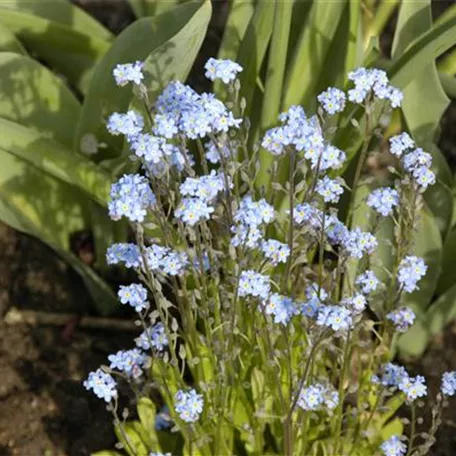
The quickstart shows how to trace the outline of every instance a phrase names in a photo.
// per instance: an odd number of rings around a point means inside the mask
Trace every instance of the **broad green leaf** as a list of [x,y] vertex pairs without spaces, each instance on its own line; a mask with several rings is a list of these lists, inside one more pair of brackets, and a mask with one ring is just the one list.
[[440,267],[442,255],[442,242],[438,226],[433,215],[427,210],[423,210],[419,215],[419,219],[417,231],[413,236],[412,246],[414,255],[423,258],[428,268],[425,277],[420,280],[419,285],[419,290],[409,294],[407,293],[403,294],[402,304],[411,307],[418,313],[423,313],[428,307],[436,288],[438,278],[440,274]]
[[[110,40],[114,37],[112,33],[94,18],[83,10],[66,0],[54,0],[50,1],[40,0],[3,0],[0,4],[0,9],[9,9],[26,13],[65,25],[76,31],[106,40]],[[3,12],[0,10],[0,18],[2,17]]]
[[400,336],[397,342],[397,347],[401,356],[407,358],[418,358],[424,353],[429,343],[429,327],[428,329],[429,321],[426,314],[418,314],[416,319],[412,327],[404,334]]
[[[255,10],[255,0],[231,0],[230,9],[226,23],[224,27],[224,31],[218,54],[218,59],[230,59],[236,61],[239,51],[240,46],[245,35],[247,29]],[[226,94],[226,86],[220,81],[215,81],[214,86],[214,91],[219,98],[223,99]]]
[[47,244],[63,257],[81,276],[93,298],[95,305],[100,313],[106,314],[112,312],[116,309],[116,299],[110,287],[89,267],[70,251],[70,235],[75,232],[89,227],[87,212],[88,201],[86,195],[81,191],[39,170],[34,166],[4,150],[0,146],[0,158],[2,165],[0,169],[0,220],[18,230],[36,237]]
[[104,450],[93,453],[92,452],[92,456],[124,456],[120,453],[112,450]]
[[423,34],[395,61],[389,73],[390,78],[392,85],[404,89],[413,80],[415,75],[420,73],[427,65],[456,44],[456,16],[443,23],[434,27]]
[[322,70],[330,44],[333,39],[346,4],[345,0],[334,2],[323,2],[317,1],[313,2],[308,22],[302,30],[300,39],[296,46],[292,60],[289,66],[285,87],[284,103],[283,104],[285,109],[294,104],[300,104],[314,97],[314,91]]
[[[240,47],[237,61],[244,68],[240,76],[241,92],[246,101],[246,116],[251,116],[253,105],[253,99],[257,85],[260,78],[259,74],[268,48],[272,32],[274,16],[274,3],[269,1],[261,1],[257,6],[250,22],[248,26]],[[255,112],[260,112],[259,106],[255,103]]]
[[62,81],[50,71],[35,60],[28,57],[8,52],[0,52],[0,116],[37,130],[41,133],[71,147],[77,120],[80,112],[80,106],[78,100]]
[[129,456],[147,456],[149,453],[147,448],[144,442],[143,442],[136,426],[137,422],[126,422],[120,425],[116,423],[114,429],[119,442],[121,442],[125,451],[126,451]]
[[456,283],[456,270],[455,266],[456,250],[456,229],[453,229],[447,237],[444,242],[442,252],[443,252],[441,265],[442,271],[441,275],[440,275],[437,287],[437,294],[440,295],[444,293],[452,286]]
[[157,437],[155,433],[155,425],[156,409],[155,405],[152,400],[146,397],[143,397],[139,399],[137,406],[137,410],[140,421],[148,437],[147,441],[150,448],[151,446],[155,451],[159,451],[159,445]]
[[230,9],[224,31],[218,54],[218,58],[236,60],[240,46],[244,37],[248,26],[255,11],[255,0],[231,0]]
[[207,0],[202,4],[190,2],[157,16],[140,19],[123,31],[115,41],[95,70],[82,110],[75,138],[74,148],[79,151],[82,138],[88,134],[94,134],[100,142],[107,143],[109,147],[94,157],[98,159],[112,158],[121,154],[123,138],[111,136],[106,130],[105,119],[113,112],[123,112],[128,109],[132,96],[131,87],[117,88],[111,72],[117,64],[139,60],[145,60],[144,72],[145,76],[144,84],[154,92],[173,79],[185,79],[197,54],[206,31],[211,12],[211,3]]
[[365,37],[365,43],[367,47],[371,39],[375,37],[379,37],[387,24],[398,5],[400,0],[386,0],[379,2],[378,7],[373,15],[372,20],[368,23],[366,32]]
[[[448,164],[434,143],[439,126],[439,122],[449,104],[449,100],[444,91],[434,61],[430,61],[427,65],[419,70],[414,70],[413,80],[403,89],[404,95],[402,110],[408,128],[419,146],[430,152],[433,156],[434,169],[437,176],[437,183],[426,192],[426,200],[431,210],[437,218],[440,230],[445,237],[450,226],[453,208],[453,198],[451,193],[452,177]],[[405,2],[401,4],[393,45],[393,57],[398,58],[415,42],[417,38],[432,28],[432,20],[430,0],[417,0],[412,2]]]
[[[265,91],[261,111],[261,119],[260,128],[262,132],[271,127],[277,122],[277,118],[281,110],[288,45],[291,22],[292,9],[293,5],[292,2],[284,2],[280,0],[275,1],[274,23],[271,40],[265,84]],[[261,185],[270,183],[271,176],[268,172],[273,160],[272,153],[261,148],[259,158],[260,168],[256,184]]]
[[111,183],[110,177],[97,166],[86,158],[43,136],[38,132],[8,120],[0,118],[0,148],[28,163],[35,168],[60,180],[76,187],[85,192],[96,202],[103,206],[107,206],[109,190]]
[[383,441],[387,440],[393,436],[398,436],[402,435],[404,427],[403,423],[401,422],[400,418],[396,418],[384,426],[381,430],[381,436]]
[[91,71],[96,62],[109,48],[109,41],[74,30],[71,27],[29,14],[17,11],[5,9],[1,10],[0,22],[9,28],[23,43],[26,47],[51,66],[66,76],[70,82],[83,92],[87,86]]
[[14,52],[18,54],[27,55],[27,53],[20,42],[16,38],[12,32],[0,22],[0,52]]
[[426,314],[426,325],[428,330],[431,335],[436,335],[440,333],[444,330],[445,326],[456,319],[456,285],[454,285],[450,288],[433,303]]
[[128,1],[138,19],[147,16],[152,16],[160,14],[174,7],[183,2],[182,0],[128,0]]

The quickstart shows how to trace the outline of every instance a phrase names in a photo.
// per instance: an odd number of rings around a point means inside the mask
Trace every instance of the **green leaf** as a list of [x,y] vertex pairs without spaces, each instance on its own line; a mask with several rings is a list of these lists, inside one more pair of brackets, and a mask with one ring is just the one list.
[[[123,112],[129,107],[132,96],[131,87],[117,88],[111,72],[118,63],[145,60],[144,72],[145,76],[144,83],[149,90],[155,92],[173,79],[185,79],[191,67],[205,35],[211,12],[211,3],[207,0],[202,4],[191,2],[157,16],[138,20],[120,34],[95,70],[82,110],[76,134],[74,146],[76,150],[80,149],[81,139],[88,134],[94,134],[100,142],[107,143],[109,147],[94,157],[98,159],[105,159],[120,155],[123,143],[122,138],[110,135],[106,130],[105,119],[114,112]],[[153,92],[150,96],[153,102]]]
[[19,123],[23,125],[37,129],[41,133],[71,147],[77,120],[80,110],[79,102],[73,94],[65,85],[62,80],[36,61],[28,57],[9,52],[1,52],[0,57],[0,116]]
[[88,201],[86,196],[78,189],[40,171],[30,164],[0,147],[0,160],[2,164],[0,168],[0,220],[18,230],[37,237],[59,253],[81,276],[89,290],[99,311],[104,314],[111,312],[117,307],[116,299],[111,289],[97,274],[70,251],[70,235],[75,232],[89,227],[87,207]]
[[346,4],[345,0],[334,2],[325,2],[317,1],[313,2],[308,23],[303,27],[299,41],[295,49],[291,63],[290,63],[285,86],[284,108],[287,108],[294,104],[301,104],[313,98],[315,94],[315,88],[320,76],[330,44],[333,39]]
[[240,78],[242,94],[246,101],[246,116],[251,116],[253,99],[257,83],[260,79],[259,73],[264,61],[270,40],[272,32],[274,16],[274,3],[269,1],[261,1],[257,6],[253,16],[248,26],[240,47],[237,60],[244,70],[240,73]]
[[[275,0],[274,22],[266,76],[265,89],[261,111],[260,130],[264,131],[275,124],[281,109],[288,47],[288,43],[291,23],[292,7],[292,2],[284,2],[280,0]],[[259,158],[260,168],[256,184],[260,185],[269,184],[271,179],[271,175],[269,171],[273,158],[272,153],[261,148]]]
[[96,202],[103,206],[107,206],[108,197],[111,180],[108,174],[104,173],[99,167],[81,155],[76,154],[50,139],[43,137],[40,133],[8,120],[0,118],[0,148],[17,157],[41,171],[53,176],[62,181],[75,186],[85,192]]
[[446,325],[456,320],[456,285],[453,285],[432,304],[425,316],[428,330],[431,335],[436,335],[442,332]]
[[160,450],[157,436],[155,433],[155,425],[156,409],[155,405],[152,400],[146,397],[143,397],[139,399],[137,406],[138,415],[141,423],[148,436],[148,445],[156,451]]
[[[218,54],[218,59],[230,59],[236,61],[242,41],[255,10],[255,4],[254,0],[232,0],[230,4],[230,10],[228,16]],[[218,98],[224,99],[226,95],[226,86],[220,81],[215,81],[214,86],[214,91]]]
[[[9,9],[25,13],[67,26],[76,31],[106,40],[110,40],[114,37],[112,33],[94,18],[83,10],[66,0],[53,0],[52,2],[40,0],[1,0],[0,9]],[[4,12],[0,12],[1,17]]]
[[20,42],[16,38],[12,32],[0,22],[0,52],[14,52],[18,54],[27,55],[27,53]]
[[387,424],[381,429],[381,435],[382,441],[383,441],[387,440],[393,436],[398,436],[402,435],[404,426],[403,425],[399,417],[394,419]]
[[184,2],[181,0],[128,0],[128,2],[132,8],[135,14],[139,18],[150,16],[154,16],[162,13],[177,6],[180,3]]
[[[418,144],[433,155],[433,162],[438,182],[426,192],[426,200],[431,210],[437,218],[440,230],[445,238],[450,226],[453,208],[453,198],[451,193],[452,177],[449,167],[441,153],[433,142],[437,134],[440,120],[449,104],[449,100],[444,91],[434,61],[430,61],[427,65],[419,70],[414,70],[413,80],[409,82],[403,90],[404,98],[402,105],[402,111],[409,130]],[[432,28],[432,17],[430,0],[417,0],[413,2],[402,2],[400,9],[393,45],[393,57],[398,58],[422,35]]]
[[255,0],[231,0],[230,9],[224,31],[218,54],[218,58],[235,60],[238,55],[240,46],[247,30],[247,28],[255,11]]
[[414,255],[423,258],[428,268],[425,277],[420,280],[419,285],[419,290],[409,293],[403,294],[402,304],[411,307],[418,313],[423,313],[428,307],[436,288],[438,278],[440,274],[440,267],[442,255],[442,243],[438,226],[433,216],[429,211],[423,210],[419,215],[418,230],[414,233],[412,242]]
[[83,92],[87,86],[91,71],[96,62],[107,50],[109,46],[109,41],[77,31],[68,26],[29,14],[17,11],[5,9],[1,10],[0,22],[9,28],[24,44],[30,50],[67,77],[70,82]]
[[93,453],[92,452],[92,456],[124,456],[120,453],[112,450],[104,450]]
[[456,268],[454,267],[454,263],[456,255],[456,229],[453,229],[445,240],[442,251],[443,252],[441,265],[442,271],[438,282],[436,291],[438,295],[445,293],[450,287],[456,283]]
[[114,428],[116,435],[118,439],[122,444],[125,450],[129,456],[146,456],[149,454],[148,450],[146,446],[142,440],[137,428],[137,422],[126,422],[121,425],[117,423]]
[[401,335],[397,341],[397,347],[401,357],[410,358],[418,358],[424,353],[429,343],[428,318],[424,315],[417,315],[417,318],[412,326],[405,334]]
[[413,43],[394,63],[389,73],[390,78],[392,85],[404,89],[413,80],[415,75],[420,73],[427,65],[456,44],[456,16],[443,23],[432,28],[418,38]]

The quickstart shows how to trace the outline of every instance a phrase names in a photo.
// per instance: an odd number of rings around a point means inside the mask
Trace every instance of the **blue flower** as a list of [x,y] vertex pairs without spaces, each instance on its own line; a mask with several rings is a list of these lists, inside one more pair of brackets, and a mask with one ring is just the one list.
[[205,75],[209,80],[213,81],[217,79],[220,79],[226,84],[232,81],[236,78],[238,73],[242,71],[243,69],[239,64],[230,60],[226,60],[210,58],[206,63],[205,66],[206,71]]
[[214,211],[214,208],[205,201],[198,198],[184,198],[174,213],[177,218],[181,220],[185,223],[191,226],[195,225],[199,222],[203,220],[209,220],[210,216]]
[[345,237],[342,242],[342,244],[345,249],[350,256],[356,258],[361,259],[365,253],[372,254],[376,248],[378,244],[376,238],[372,234],[367,232],[362,232],[358,227],[353,230],[348,231]]
[[421,376],[414,377],[403,377],[397,388],[407,395],[407,401],[412,402],[417,398],[426,396],[427,392],[427,388],[425,384],[425,379]]
[[390,152],[394,155],[398,157],[402,156],[404,152],[415,147],[415,144],[413,140],[407,133],[404,132],[400,134],[390,138]]
[[384,441],[380,447],[383,452],[384,456],[403,456],[407,451],[407,447],[405,443],[401,441],[399,437],[395,435],[389,438],[388,440]]
[[332,410],[337,407],[339,400],[338,392],[333,388],[323,384],[314,384],[302,389],[297,402],[298,406],[307,411],[312,411],[325,409]]
[[406,307],[402,307],[387,314],[385,317],[393,323],[398,332],[404,333],[413,325],[415,318],[415,314],[412,309]]
[[116,383],[112,376],[99,368],[94,372],[90,372],[88,378],[83,383],[84,387],[88,390],[93,390],[94,394],[98,397],[103,399],[107,402],[110,402],[112,399],[117,397]]
[[137,348],[125,351],[122,350],[108,356],[108,360],[110,361],[110,369],[116,369],[124,373],[130,377],[137,378],[142,375],[142,366],[146,363],[147,359],[144,353]]
[[398,89],[391,86],[388,79],[386,72],[382,70],[374,69],[358,68],[348,74],[348,79],[354,82],[355,87],[348,92],[348,97],[351,102],[362,104],[369,94],[372,94],[379,99],[384,100],[386,99],[390,101],[392,107],[395,108],[400,106],[404,95]]
[[137,85],[141,84],[141,82],[144,77],[142,70],[144,63],[140,61],[136,61],[135,63],[118,64],[113,71],[113,74],[117,85],[122,87],[131,82]]
[[113,135],[119,135],[121,134],[127,136],[127,138],[132,139],[141,132],[144,126],[144,120],[141,115],[134,111],[129,111],[125,114],[119,113],[114,113],[110,116],[108,120],[107,127],[108,131]]
[[341,303],[353,312],[354,315],[359,314],[366,308],[367,302],[366,297],[362,294],[354,294],[356,295],[343,299]]
[[400,263],[398,271],[398,280],[401,285],[406,292],[410,293],[418,289],[417,282],[426,275],[427,267],[422,258],[414,256],[406,256]]
[[452,371],[450,372],[445,372],[442,376],[441,390],[444,395],[449,396],[453,396],[456,392],[456,371]]
[[272,265],[277,265],[280,263],[286,263],[288,258],[290,254],[290,249],[288,245],[280,242],[280,241],[273,239],[268,239],[270,240],[262,241],[261,248],[266,258],[271,259]]
[[380,378],[376,377],[376,380],[384,386],[389,387],[397,387],[404,381],[409,379],[409,376],[404,367],[396,365],[392,363],[388,363],[382,368],[382,372]]
[[316,320],[317,325],[329,327],[335,331],[346,331],[352,326],[353,322],[352,316],[350,311],[346,308],[342,306],[332,305],[318,307],[317,322]]
[[142,332],[139,337],[135,339],[136,346],[144,350],[148,350],[152,348],[158,351],[163,351],[168,345],[168,339],[163,324],[160,322]]
[[319,94],[317,98],[323,108],[328,114],[332,115],[339,112],[343,111],[345,104],[346,98],[345,94],[342,90],[332,87],[330,87],[325,91]]
[[279,323],[286,324],[290,321],[291,317],[297,313],[297,309],[295,304],[291,298],[274,293],[268,299],[264,301],[265,312],[269,315],[274,315],[274,323]]
[[323,197],[324,201],[327,203],[337,203],[344,190],[341,184],[341,179],[331,179],[327,176],[325,176],[317,181],[316,189],[315,189],[318,194]]
[[355,283],[361,290],[364,294],[368,294],[376,290],[380,282],[379,281],[374,272],[370,270],[366,270],[364,273],[358,276]]
[[242,271],[240,278],[239,285],[239,295],[242,297],[252,296],[255,297],[259,297],[263,299],[267,299],[269,295],[270,291],[270,279],[269,277],[256,272],[252,270]]
[[143,222],[149,208],[153,207],[156,203],[156,199],[149,185],[147,178],[136,174],[130,175],[126,174],[112,185],[110,194],[111,200],[108,205],[109,213],[110,217],[114,220],[120,220],[123,215],[132,222]]
[[128,304],[136,310],[136,312],[140,312],[144,310],[149,308],[149,303],[147,300],[147,290],[140,284],[132,284],[127,286],[121,286],[118,292],[118,296],[122,304]]
[[394,207],[398,206],[399,200],[399,196],[398,192],[394,189],[388,188],[380,188],[375,190],[368,196],[367,201],[367,205],[375,210],[383,216],[389,216],[392,212]]
[[111,265],[114,264],[124,263],[126,268],[139,268],[141,264],[141,257],[139,249],[136,244],[128,243],[116,243],[109,247],[106,255],[107,263]]
[[203,410],[204,403],[203,396],[199,394],[194,389],[190,389],[192,390],[186,391],[180,390],[176,393],[174,398],[175,402],[174,407],[176,412],[182,420],[189,423],[196,422],[199,418]]

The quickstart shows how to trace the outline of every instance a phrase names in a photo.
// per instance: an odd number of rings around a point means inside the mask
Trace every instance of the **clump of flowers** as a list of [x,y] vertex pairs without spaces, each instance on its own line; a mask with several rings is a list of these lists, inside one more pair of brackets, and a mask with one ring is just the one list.
[[[126,267],[138,276],[135,282],[118,288],[119,302],[134,309],[138,326],[135,347],[108,356],[109,364],[89,374],[85,387],[110,404],[121,445],[132,455],[141,446],[138,454],[168,454],[158,429],[177,444],[176,454],[358,454],[402,455],[419,447],[421,438],[412,426],[401,435],[386,435],[380,424],[390,418],[390,396],[410,407],[415,417],[417,400],[428,395],[424,377],[410,376],[404,368],[388,361],[395,334],[407,331],[414,324],[415,314],[405,304],[404,296],[419,289],[427,268],[425,261],[414,254],[411,239],[417,224],[422,193],[435,182],[430,155],[418,148],[406,132],[390,139],[390,150],[399,163],[388,186],[375,188],[360,204],[358,190],[363,180],[363,166],[381,114],[401,104],[402,93],[390,84],[385,71],[361,68],[349,73],[350,89],[329,88],[318,96],[320,106],[316,115],[308,115],[301,106],[292,106],[278,117],[279,125],[265,132],[258,144],[273,156],[268,185],[257,186],[258,148],[249,143],[248,124],[242,117],[242,89],[237,78],[243,69],[233,61],[210,59],[205,66],[207,78],[229,84],[229,104],[210,93],[199,93],[179,81],[171,82],[151,105],[145,95],[140,99],[149,115],[146,120],[136,110],[111,115],[106,126],[113,135],[124,135],[133,159],[140,167],[136,173],[122,176],[112,186],[109,213],[113,220],[124,219],[131,223],[131,242],[113,244],[107,251],[107,264]],[[342,115],[354,104],[361,105],[368,120],[357,174],[347,182],[341,177],[348,155],[330,140],[331,115]],[[148,93],[141,63],[118,65],[113,73],[119,87],[131,82],[140,86],[140,94]],[[138,402],[139,421],[131,423],[118,418],[118,397],[126,385],[130,385]],[[355,203],[374,215],[371,224],[362,228],[355,223]],[[456,373],[450,372],[443,375],[442,394],[450,396],[456,392]],[[395,238],[387,243],[378,230],[387,216],[395,226]],[[394,262],[386,278],[377,251],[388,247]],[[339,201],[348,190],[349,209],[338,214]],[[289,164],[286,180],[280,171],[283,164]],[[156,404],[166,411],[166,419],[156,412]]]

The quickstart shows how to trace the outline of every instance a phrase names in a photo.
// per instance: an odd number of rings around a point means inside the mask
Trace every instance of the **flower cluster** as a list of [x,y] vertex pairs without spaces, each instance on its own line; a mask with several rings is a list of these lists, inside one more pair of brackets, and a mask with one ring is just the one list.
[[271,223],[274,219],[275,215],[273,207],[264,200],[254,201],[251,196],[245,196],[241,201],[239,207],[234,216],[235,225],[231,227],[233,235],[231,242],[234,246],[245,246],[249,248],[255,248],[259,245],[263,235],[261,228],[263,225]]
[[297,309],[295,304],[291,298],[281,295],[277,293],[273,293],[269,298],[264,301],[265,310],[267,314],[274,316],[274,322],[284,324],[288,323],[292,316],[297,313]]
[[424,397],[427,393],[427,389],[424,377],[420,376],[410,377],[405,368],[396,365],[392,363],[388,363],[383,368],[383,372],[381,377],[374,377],[373,380],[380,383],[384,386],[396,388],[405,393],[408,402],[412,402],[419,397]]
[[272,264],[276,265],[280,263],[286,263],[288,258],[290,254],[290,249],[288,245],[274,239],[270,239],[262,242],[261,244],[261,248],[266,258],[270,259]]
[[94,372],[90,372],[88,378],[83,382],[83,386],[88,390],[92,390],[95,395],[101,399],[103,399],[108,402],[117,397],[117,385],[115,381],[111,375],[105,372],[101,369],[98,369]]
[[[370,373],[374,369],[373,384],[355,377],[342,358],[378,324],[385,333],[383,345],[412,326],[416,317],[411,309],[397,306],[403,292],[414,292],[427,269],[423,260],[413,255],[411,238],[416,218],[406,205],[414,200],[413,211],[421,207],[422,193],[434,180],[431,156],[417,147],[406,132],[390,139],[391,149],[402,169],[391,186],[375,189],[367,196],[366,205],[395,223],[404,221],[391,241],[396,268],[391,283],[381,284],[374,271],[382,271],[381,257],[370,258],[382,239],[375,236],[382,218],[373,216],[372,233],[357,225],[352,206],[338,213],[339,200],[345,189],[352,194],[346,201],[355,202],[364,175],[358,173],[348,187],[340,176],[347,155],[333,144],[335,120],[328,117],[343,112],[349,102],[365,104],[366,112],[400,106],[402,96],[381,70],[359,68],[348,75],[354,86],[347,94],[332,86],[318,96],[318,115],[308,115],[301,106],[293,106],[279,115],[279,123],[260,138],[261,148],[273,155],[270,170],[263,170],[256,160],[260,145],[250,145],[249,123],[234,117],[244,109],[238,77],[243,68],[228,60],[210,59],[205,66],[207,79],[226,83],[231,104],[225,104],[211,93],[200,93],[177,81],[169,83],[150,107],[147,122],[135,111],[110,116],[107,129],[114,135],[124,135],[138,174],[125,174],[112,186],[109,212],[114,221],[125,217],[130,223],[132,243],[113,244],[107,251],[107,264],[123,264],[138,276],[137,282],[119,287],[119,302],[133,308],[142,327],[134,341],[137,347],[109,355],[109,367],[91,373],[84,385],[109,402],[118,395],[112,374],[131,384],[140,397],[152,387],[162,410],[150,432],[175,426],[186,452],[196,448],[205,454],[247,452],[244,436],[256,426],[255,416],[275,417],[290,414],[283,432],[291,431],[291,447],[283,452],[285,437],[274,427],[272,449],[289,454],[310,452],[313,441],[342,443],[349,453],[359,444],[362,452],[404,456],[406,438],[394,436],[377,447],[381,430],[370,439],[361,438],[375,430],[376,422],[364,423],[359,416],[375,416],[392,394],[410,404],[428,393],[423,376],[411,377],[403,367],[390,363],[377,370],[387,355],[376,347],[379,338],[369,338],[374,348],[366,352]],[[119,65],[114,73],[118,85],[142,84],[141,64]],[[379,394],[378,401],[366,401],[366,413],[353,415],[347,422],[343,419],[348,393],[361,398]],[[231,432],[233,407],[248,410],[241,432]],[[456,373],[448,372],[442,379],[442,392],[449,396],[456,393]],[[260,451],[265,448],[261,429],[253,431],[248,441]],[[370,147],[375,130],[366,133],[365,145]],[[295,166],[284,173],[281,167],[284,161]],[[295,425],[305,422],[306,432],[299,432]],[[266,185],[261,184],[262,171],[268,171]]]
[[255,297],[259,297],[263,299],[267,299],[269,295],[270,291],[270,281],[269,277],[256,272],[252,270],[248,270],[242,272],[240,276],[239,285],[239,295],[242,297],[246,297],[250,296]]
[[261,143],[262,147],[275,155],[280,155],[284,153],[287,147],[294,147],[298,152],[302,152],[305,159],[309,160],[312,168],[323,172],[332,169],[339,169],[342,165],[346,158],[345,153],[332,145],[325,142],[321,128],[318,120],[315,116],[308,119],[305,114],[304,110],[299,106],[292,106],[288,111],[281,114],[278,118],[283,122],[282,126],[273,128],[267,131]]
[[399,195],[397,190],[389,188],[380,188],[375,190],[368,196],[367,201],[367,205],[376,210],[380,214],[385,217],[391,215],[393,211],[393,208],[397,206],[399,202]]
[[429,186],[434,184],[436,180],[435,175],[431,170],[432,162],[432,157],[429,153],[425,152],[420,148],[415,148],[415,144],[411,137],[406,133],[401,134],[390,138],[390,149],[391,153],[402,159],[402,165],[406,173],[410,176],[417,186],[417,188],[423,193]]
[[348,97],[351,102],[360,104],[364,102],[368,96],[372,95],[381,100],[389,100],[393,108],[400,107],[403,97],[402,92],[390,85],[386,72],[382,70],[374,69],[367,69],[362,67],[353,71],[348,74],[348,79],[354,82],[355,87],[348,92]]
[[135,339],[137,347],[147,350],[154,349],[158,351],[163,351],[168,345],[168,339],[166,334],[165,329],[162,323],[158,323],[153,326],[147,329],[141,333],[139,337]]
[[137,349],[133,349],[125,351],[122,350],[108,356],[108,360],[110,361],[110,369],[116,369],[130,377],[136,378],[142,375],[142,366],[146,363],[147,359],[144,353]]
[[445,372],[442,377],[441,389],[442,393],[446,395],[447,396],[454,396],[456,392],[456,371],[453,371],[449,372]]
[[184,422],[191,423],[197,421],[199,417],[203,410],[204,403],[203,396],[199,394],[193,389],[187,391],[179,390],[176,394],[174,399],[175,401],[175,411]]
[[118,293],[119,300],[123,304],[127,304],[134,308],[136,312],[140,312],[149,308],[149,304],[147,300],[147,291],[143,285],[139,284],[131,284],[127,286],[120,286]]
[[392,436],[387,440],[383,442],[380,448],[383,452],[384,456],[403,456],[407,451],[407,447],[405,443],[397,436]]
[[406,292],[410,293],[418,289],[417,282],[426,274],[427,268],[425,264],[423,259],[415,256],[406,256],[401,262],[399,266],[398,273],[398,280],[401,285]]
[[316,384],[302,389],[297,402],[298,406],[307,411],[312,410],[319,410],[323,408],[330,410],[336,408],[339,402],[339,393],[333,388],[323,384]]
[[120,64],[116,66],[113,71],[113,75],[115,79],[117,85],[121,87],[127,85],[130,81],[137,85],[141,84],[144,77],[142,71],[144,63],[140,61],[136,61],[135,63]]
[[205,66],[206,71],[205,75],[209,80],[213,81],[217,79],[220,79],[226,84],[234,80],[237,76],[237,74],[241,72],[243,68],[238,64],[230,60],[226,60],[210,58],[206,63]]
[[345,107],[346,98],[345,94],[342,90],[332,87],[330,87],[325,91],[320,94],[317,98],[320,103],[325,111],[330,115],[332,115],[343,111]]
[[413,324],[415,319],[415,315],[412,309],[405,307],[401,307],[387,314],[385,317],[393,323],[397,331],[403,333],[407,331]]

